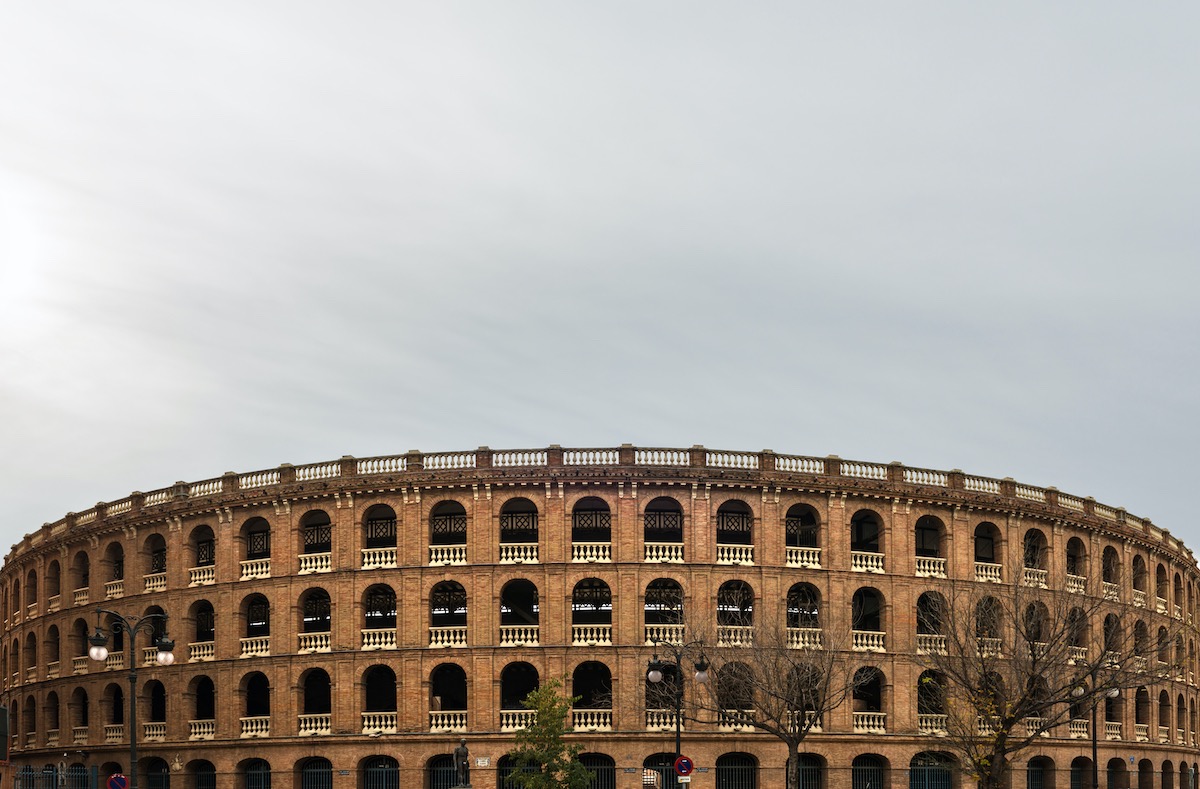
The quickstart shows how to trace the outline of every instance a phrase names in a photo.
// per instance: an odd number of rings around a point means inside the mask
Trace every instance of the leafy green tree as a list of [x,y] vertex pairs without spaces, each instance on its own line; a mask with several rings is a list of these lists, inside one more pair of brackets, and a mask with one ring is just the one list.
[[534,712],[534,718],[528,727],[520,730],[515,734],[516,748],[509,753],[514,770],[506,780],[507,787],[521,789],[589,789],[595,777],[579,760],[580,745],[567,742],[563,736],[571,730],[567,724],[572,706],[580,697],[568,698],[563,695],[563,681],[552,678],[540,687],[530,692],[521,703],[525,708]]

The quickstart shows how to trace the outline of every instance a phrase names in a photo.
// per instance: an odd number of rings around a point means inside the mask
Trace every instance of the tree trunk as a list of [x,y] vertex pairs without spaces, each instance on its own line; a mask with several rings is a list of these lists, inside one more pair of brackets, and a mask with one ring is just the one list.
[[981,778],[978,785],[979,789],[1005,789],[1006,785],[1005,780],[1009,765],[1007,758],[1001,755],[996,755],[989,767],[987,771]]
[[799,789],[799,767],[798,744],[789,744],[789,752],[785,767],[786,777],[786,785],[787,789]]

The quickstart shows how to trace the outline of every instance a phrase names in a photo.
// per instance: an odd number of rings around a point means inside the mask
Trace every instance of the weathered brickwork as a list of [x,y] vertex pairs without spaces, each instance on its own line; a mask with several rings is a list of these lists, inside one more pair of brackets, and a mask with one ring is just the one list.
[[[316,768],[328,769],[335,787],[367,787],[394,767],[402,787],[446,786],[445,757],[463,736],[472,750],[474,787],[492,789],[512,740],[513,698],[527,682],[559,677],[586,698],[577,739],[595,763],[613,766],[597,786],[641,787],[647,758],[674,752],[672,727],[648,728],[644,676],[654,648],[647,644],[647,586],[662,578],[679,584],[688,623],[715,623],[721,585],[740,580],[753,590],[755,612],[780,611],[793,584],[808,582],[819,592],[821,629],[849,633],[855,590],[874,588],[882,602],[883,652],[846,652],[845,660],[881,670],[886,733],[860,731],[849,703],[836,708],[804,744],[828,787],[849,786],[855,757],[874,756],[889,786],[907,786],[914,756],[940,750],[936,737],[919,733],[916,599],[950,581],[977,582],[981,571],[976,536],[983,523],[995,524],[994,564],[1002,585],[1022,582],[1024,535],[1035,528],[1047,538],[1045,577],[1051,590],[1075,583],[1095,597],[1107,588],[1124,617],[1182,623],[1190,652],[1181,678],[1151,689],[1148,714],[1125,704],[1120,737],[1100,741],[1100,765],[1133,759],[1127,785],[1138,786],[1138,763],[1153,764],[1153,786],[1179,786],[1197,760],[1197,565],[1189,548],[1145,519],[1058,491],[947,472],[820,458],[691,449],[649,449],[626,446],[609,449],[490,450],[342,460],[224,477],[129,497],[47,525],[13,547],[0,573],[4,635],[0,653],[3,703],[10,709],[12,759],[3,781],[61,763],[107,772],[129,767],[128,673],[113,662],[124,652],[111,641],[108,665],[88,659],[88,640],[106,608],[131,618],[161,611],[175,644],[173,665],[142,664],[148,634],[137,633],[139,758],[145,787],[164,770],[173,786],[205,786],[210,769],[217,786],[258,786],[268,768],[272,787],[324,786]],[[682,750],[700,766],[694,785],[721,786],[782,786],[783,745],[768,736],[686,720]],[[1025,762],[1037,756],[1053,764],[1059,789],[1067,789],[1070,764],[1091,750],[1064,730],[1021,756],[1014,785],[1024,786]],[[936,523],[936,573],[920,572],[917,523]],[[873,512],[879,527],[869,551],[852,547],[853,518]],[[1067,557],[1070,539],[1080,538],[1084,561]],[[1105,549],[1117,557],[1120,571],[1104,570]],[[1181,776],[1163,784],[1164,765]]]

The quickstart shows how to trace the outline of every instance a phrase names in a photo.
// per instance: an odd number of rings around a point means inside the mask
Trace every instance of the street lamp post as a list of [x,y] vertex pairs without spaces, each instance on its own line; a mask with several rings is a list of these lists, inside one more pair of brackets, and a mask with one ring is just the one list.
[[[1097,710],[1099,697],[1096,686],[1096,669],[1094,666],[1090,673],[1091,687],[1093,691],[1091,702],[1091,719],[1090,723],[1091,743],[1091,757],[1092,789],[1099,789],[1098,776],[1098,749]],[[1121,694],[1118,688],[1110,688],[1103,692],[1106,698],[1115,699]],[[1082,696],[1088,691],[1084,685],[1080,685],[1072,690],[1072,695],[1078,698]]]
[[[657,684],[664,680],[664,669],[671,664],[658,660],[657,649],[661,646],[668,647],[673,655],[675,671],[675,689],[674,700],[675,722],[675,756],[677,760],[681,754],[681,726],[683,699],[682,666],[682,656],[688,647],[704,645],[698,641],[680,645],[654,640],[655,653],[649,663],[646,678],[652,683]],[[694,661],[695,672],[694,677],[696,682],[703,684],[709,681],[709,664],[702,650],[699,658]]]
[[[153,645],[157,648],[156,662],[161,666],[170,666],[174,661],[174,642],[167,637],[166,628],[167,614],[153,612],[138,618],[128,618],[114,611],[98,608],[95,633],[87,639],[90,643],[89,656],[99,662],[105,662],[109,654],[107,646],[110,634],[125,633],[126,661],[129,669],[128,678],[130,687],[128,720],[130,724],[129,743],[129,776],[132,789],[138,789],[137,748],[137,676],[138,662],[135,658],[134,642],[136,633],[141,629],[153,637],[157,622],[162,622],[162,631]],[[107,634],[101,626],[99,619],[102,614],[108,615],[110,620]]]

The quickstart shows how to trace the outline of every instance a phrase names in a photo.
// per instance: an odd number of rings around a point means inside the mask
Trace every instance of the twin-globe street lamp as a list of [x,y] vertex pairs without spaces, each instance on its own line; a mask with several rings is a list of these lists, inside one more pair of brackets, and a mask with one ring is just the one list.
[[[1091,701],[1091,717],[1090,726],[1092,755],[1091,759],[1092,789],[1099,789],[1098,778],[1098,742],[1097,719],[1097,709],[1099,693],[1096,687],[1096,672],[1094,668],[1091,672],[1091,687],[1094,691]],[[1080,698],[1087,692],[1088,688],[1081,684],[1074,688],[1071,692],[1073,697]],[[1114,699],[1120,696],[1120,689],[1113,687],[1104,691],[1104,696],[1109,699]]]
[[695,671],[694,680],[702,685],[710,680],[708,671],[711,666],[703,653],[703,643],[698,641],[678,645],[663,641],[653,640],[655,652],[648,664],[646,679],[653,684],[661,683],[665,677],[664,669],[669,668],[672,663],[658,660],[657,650],[661,646],[668,647],[673,655],[675,693],[674,698],[675,726],[675,759],[681,757],[681,725],[683,700],[682,657],[686,649],[695,646],[701,646],[701,655],[694,662]]
[[[129,669],[128,677],[130,686],[128,719],[130,724],[129,743],[129,776],[132,789],[138,789],[137,744],[138,735],[137,722],[137,676],[138,662],[135,658],[134,642],[137,631],[143,630],[152,637],[156,634],[157,624],[161,622],[161,631],[152,646],[157,647],[156,663],[161,666],[168,666],[174,663],[174,642],[167,637],[166,628],[167,614],[151,612],[139,618],[127,618],[114,611],[98,608],[96,631],[88,640],[90,644],[89,655],[94,661],[105,662],[109,655],[108,645],[109,634],[116,635],[125,633],[126,662]],[[109,616],[108,634],[100,625],[100,617],[103,613]]]

